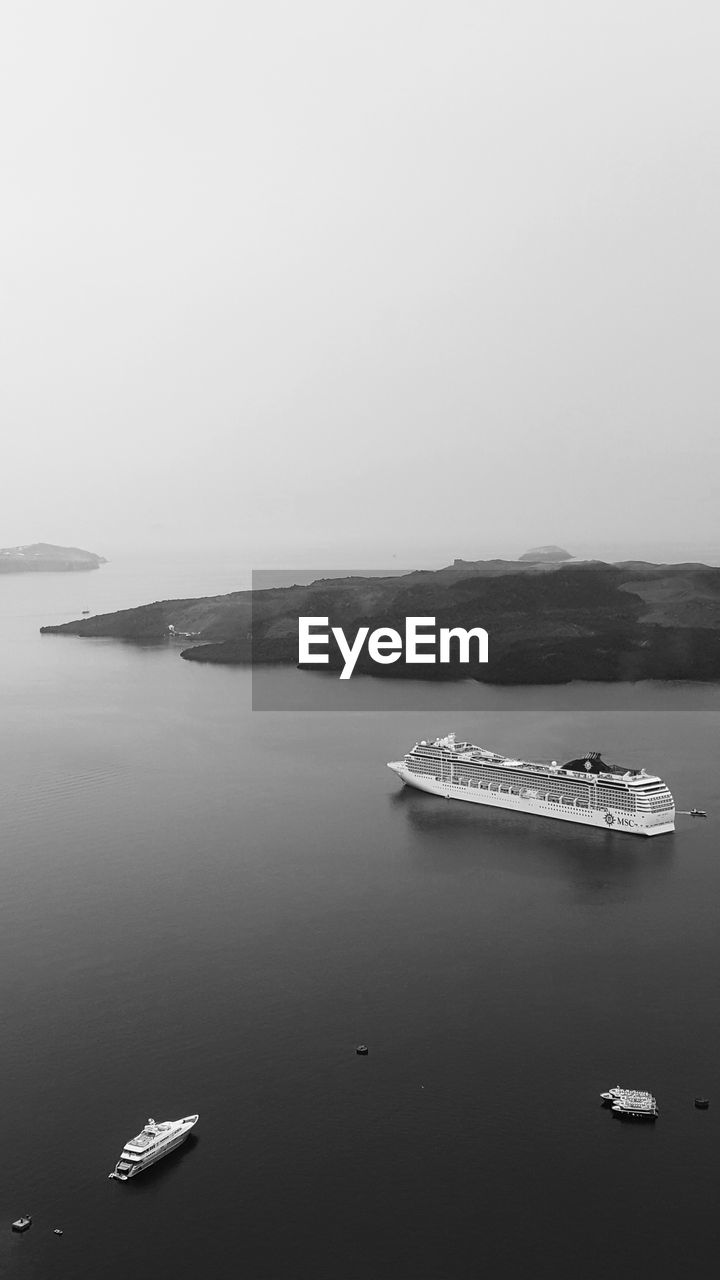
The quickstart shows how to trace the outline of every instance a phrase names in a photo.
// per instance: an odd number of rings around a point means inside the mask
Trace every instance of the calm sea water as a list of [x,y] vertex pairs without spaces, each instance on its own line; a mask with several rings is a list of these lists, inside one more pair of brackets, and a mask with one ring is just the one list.
[[[0,578],[0,851],[0,978],[3,1017],[0,1272],[16,1277],[247,1277],[251,1280],[474,1280],[479,1276],[707,1276],[718,1257],[717,1177],[720,1116],[718,773],[720,690],[628,690],[630,711],[603,711],[606,689],[583,690],[577,706],[529,693],[526,710],[463,708],[463,691],[438,690],[437,713],[251,713],[248,673],[183,664],[175,650],[37,634],[41,623],[165,597],[228,591],[245,582],[235,565],[152,566],[118,562],[94,574]],[[384,764],[421,736],[450,729],[508,752],[565,759],[590,747],[661,772],[682,808],[707,807],[708,822],[679,818],[677,833],[650,841],[484,810],[403,790]],[[133,1183],[107,1181],[124,1142],[152,1115],[162,1119],[199,1111],[196,1139]],[[600,1106],[599,1092],[617,1082],[653,1089],[662,1113],[655,1127],[622,1125]],[[35,1219],[29,1234],[11,1235],[9,1221],[26,1211]],[[708,1113],[692,1108],[699,1092],[713,1099]]]

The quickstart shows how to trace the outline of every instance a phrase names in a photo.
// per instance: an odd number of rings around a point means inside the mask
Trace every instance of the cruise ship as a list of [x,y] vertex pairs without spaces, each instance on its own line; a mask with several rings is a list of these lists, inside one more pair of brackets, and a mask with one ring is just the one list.
[[179,1146],[187,1137],[199,1118],[197,1114],[177,1120],[158,1122],[150,1118],[141,1133],[126,1143],[116,1167],[108,1176],[123,1181],[135,1176]]
[[673,796],[662,779],[645,771],[604,762],[595,750],[564,764],[529,762],[505,756],[467,742],[458,742],[454,734],[418,743],[401,759],[387,764],[406,784],[444,797],[638,835],[651,836],[674,831],[675,810]]

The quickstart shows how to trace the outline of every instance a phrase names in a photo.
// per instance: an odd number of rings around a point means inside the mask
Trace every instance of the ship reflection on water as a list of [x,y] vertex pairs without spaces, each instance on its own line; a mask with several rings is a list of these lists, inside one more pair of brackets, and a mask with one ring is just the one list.
[[647,842],[625,834],[446,799],[405,786],[389,795],[390,806],[404,814],[412,834],[411,858],[426,870],[449,874],[470,866],[497,871],[509,876],[549,879],[561,873],[564,882],[572,884],[583,899],[599,903],[646,891],[669,874],[674,862],[678,833],[667,833]]

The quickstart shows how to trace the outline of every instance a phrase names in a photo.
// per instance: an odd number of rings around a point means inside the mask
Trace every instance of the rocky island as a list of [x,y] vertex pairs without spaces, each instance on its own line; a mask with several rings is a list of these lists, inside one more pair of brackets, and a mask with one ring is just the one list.
[[32,544],[0,549],[0,573],[39,572],[71,572],[92,570],[107,562],[104,557],[79,548],[60,546],[44,543]]
[[[434,616],[438,627],[484,627],[490,635],[489,664],[455,662],[445,666],[407,666],[401,661],[381,669],[361,656],[355,671],[394,678],[450,679],[469,678],[495,684],[553,684],[579,680],[606,681],[720,679],[720,569],[700,564],[661,565],[643,562],[606,563],[599,561],[456,561],[444,569],[387,577],[324,578],[302,586],[284,586],[204,598],[165,601],[40,629],[44,632],[119,638],[144,642],[185,641],[180,655],[188,661],[229,664],[297,663],[298,616],[325,617],[351,635],[361,626],[403,628],[406,616]],[[329,670],[342,665],[330,656]]]
[[545,563],[556,563],[570,561],[573,557],[569,552],[560,547],[553,545],[548,545],[531,549],[521,555],[520,560],[524,562]]

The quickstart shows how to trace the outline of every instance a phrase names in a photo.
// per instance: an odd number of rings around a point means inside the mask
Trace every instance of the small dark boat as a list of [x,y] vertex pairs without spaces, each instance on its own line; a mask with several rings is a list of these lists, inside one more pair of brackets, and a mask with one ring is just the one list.
[[27,1214],[14,1221],[11,1225],[14,1232],[23,1232],[29,1229],[32,1223],[31,1215]]
[[708,814],[703,809],[694,808],[689,811],[689,816],[693,817],[706,818]]
[[710,1104],[709,1099],[704,1097],[695,1097],[694,1104],[697,1109],[708,1109]]

